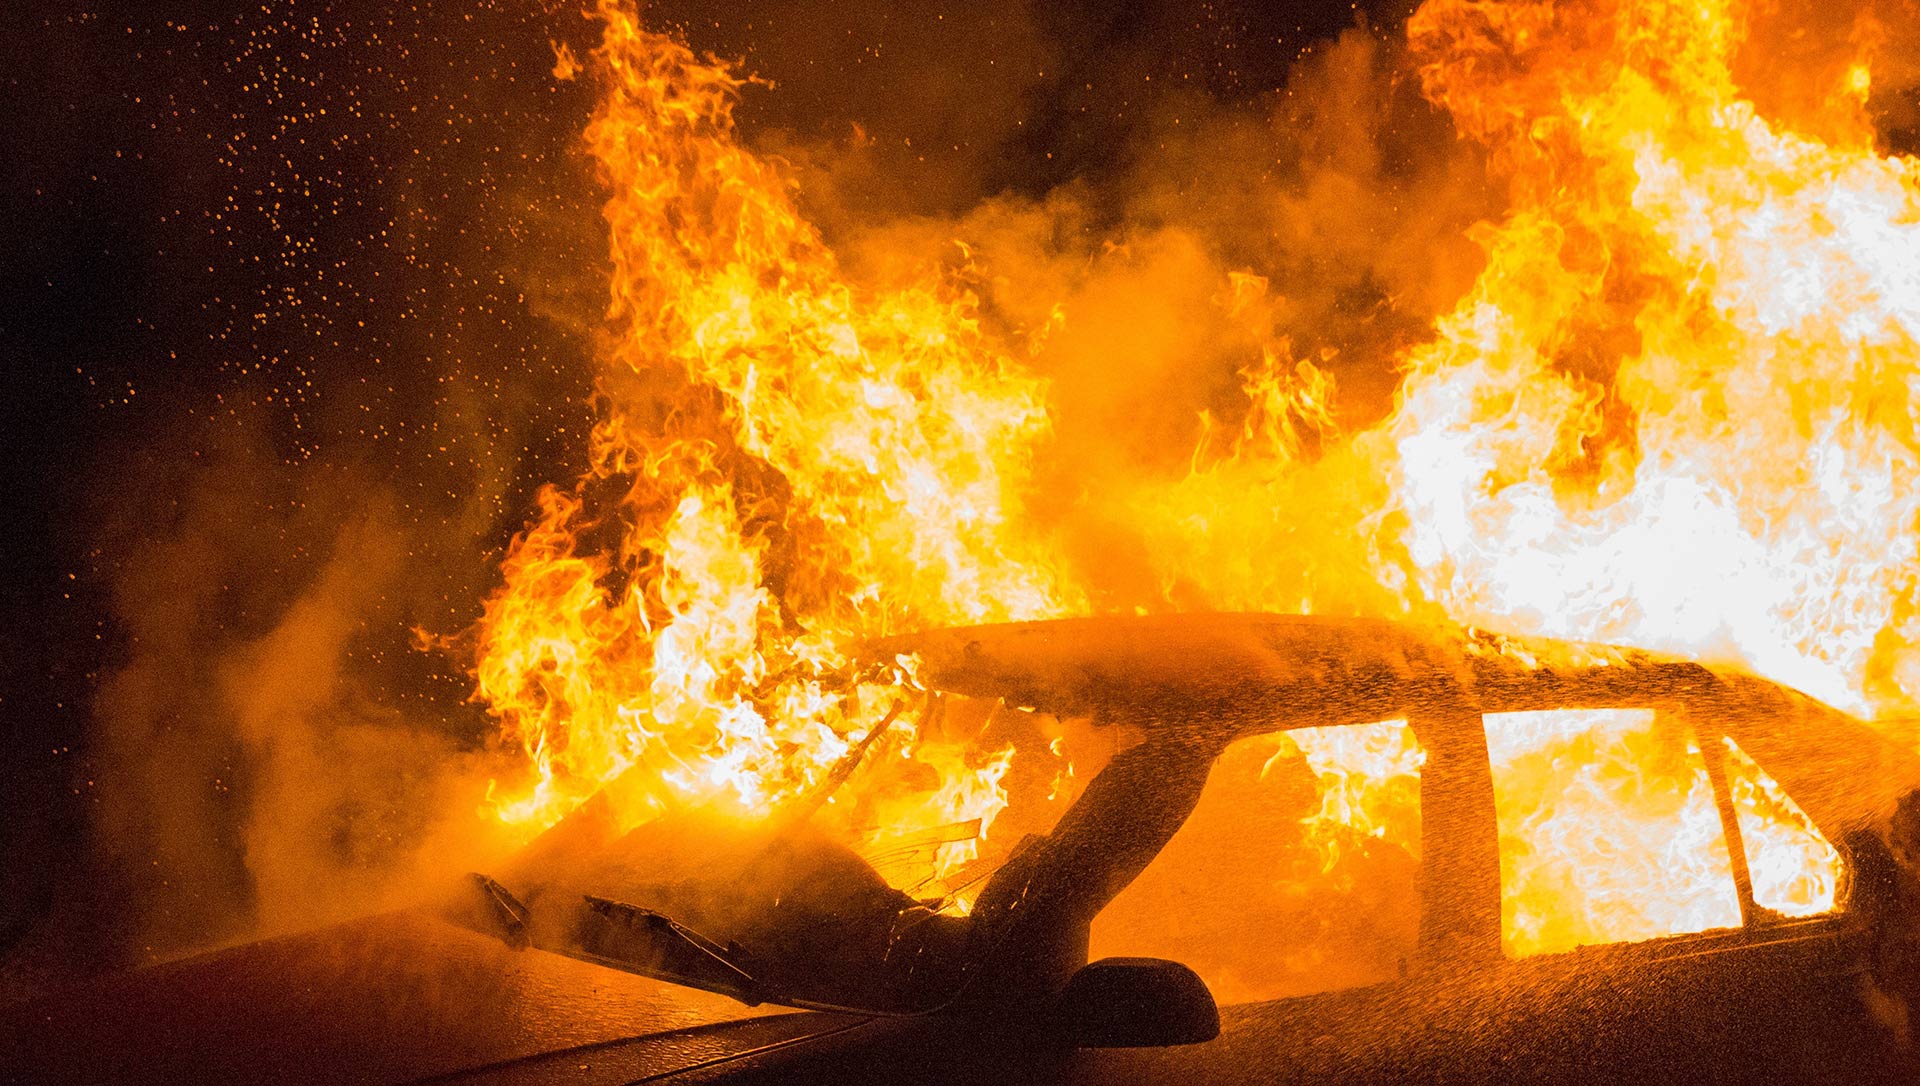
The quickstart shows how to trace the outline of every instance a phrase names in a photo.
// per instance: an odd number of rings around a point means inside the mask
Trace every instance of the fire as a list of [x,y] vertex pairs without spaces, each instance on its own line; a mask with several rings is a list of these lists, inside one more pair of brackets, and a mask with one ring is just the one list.
[[1488,731],[1502,839],[1503,880],[1509,888],[1502,912],[1507,947],[1518,955],[1565,950],[1584,944],[1639,940],[1665,934],[1738,926],[1741,917],[1734,884],[1721,875],[1731,864],[1709,777],[1698,750],[1675,731],[1660,728],[1652,711],[1596,710],[1574,713],[1490,713]]
[[[972,819],[986,828],[1001,805],[1005,752],[971,752],[917,728],[890,684],[849,685],[846,653],[855,640],[920,626],[1037,617],[1075,602],[1019,525],[1019,495],[1036,444],[1047,432],[1044,385],[988,342],[976,325],[974,301],[952,275],[885,292],[850,285],[818,233],[797,213],[791,184],[776,164],[748,154],[734,137],[730,110],[740,81],[606,3],[599,11],[605,39],[591,59],[605,92],[585,137],[607,188],[612,270],[601,418],[591,437],[591,468],[572,490],[547,489],[539,518],[516,542],[479,628],[479,694],[529,755],[530,779],[496,798],[499,817],[537,830],[604,786],[631,822],[679,805],[711,805],[755,816],[800,802],[875,728],[894,729],[858,767],[847,832],[865,839]],[[947,858],[963,862],[971,847],[956,843]]]
[[[1515,207],[1479,237],[1489,261],[1478,283],[1408,362],[1397,414],[1380,430],[1415,585],[1456,619],[1535,633],[1619,642],[1736,662],[1860,714],[1911,712],[1920,689],[1916,634],[1916,396],[1920,382],[1920,163],[1874,153],[1864,112],[1869,65],[1856,61],[1829,107],[1824,138],[1768,122],[1738,90],[1731,65],[1744,30],[1739,4],[1602,3],[1582,15],[1535,6],[1435,2],[1409,25],[1427,91],[1512,169]],[[1521,803],[1514,793],[1553,780],[1553,760],[1519,773],[1495,743],[1503,831],[1529,838],[1506,856],[1508,948],[1519,953],[1737,924],[1723,878],[1726,845],[1702,770],[1636,768],[1603,781],[1558,781],[1551,805]],[[1833,907],[1838,856],[1744,756],[1729,761],[1758,904],[1792,916]],[[1684,836],[1636,839],[1632,813],[1674,808]],[[1551,881],[1573,869],[1606,871],[1609,885],[1577,887]],[[1591,730],[1569,723],[1546,744],[1590,742],[1610,725]],[[1497,70],[1458,62],[1462,52],[1501,57]]]
[[[1915,620],[1916,516],[1914,397],[1920,365],[1920,243],[1915,160],[1876,155],[1860,116],[1844,140],[1825,141],[1769,125],[1736,90],[1730,66],[1740,27],[1732,4],[1629,3],[1594,11],[1596,43],[1555,47],[1572,33],[1530,37],[1521,13],[1547,9],[1431,3],[1410,26],[1429,91],[1514,165],[1518,202],[1505,221],[1483,232],[1488,268],[1428,345],[1410,356],[1398,414],[1384,430],[1416,583],[1458,620],[1742,661],[1768,676],[1855,712],[1907,710],[1920,690]],[[1498,87],[1447,56],[1468,47],[1508,56]]]
[[[1911,713],[1920,702],[1920,161],[1876,152],[1867,116],[1873,34],[1800,125],[1764,116],[1734,74],[1747,10],[1731,0],[1587,0],[1577,3],[1428,0],[1406,28],[1423,89],[1486,154],[1508,197],[1501,217],[1474,228],[1485,269],[1420,346],[1404,353],[1394,410],[1375,426],[1343,430],[1332,375],[1272,336],[1240,370],[1246,409],[1238,429],[1201,418],[1189,471],[1042,511],[1036,479],[1054,449],[1044,340],[1075,311],[1052,298],[1031,330],[982,319],[983,270],[962,238],[885,286],[852,276],[801,211],[789,170],[744,148],[731,118],[742,80],[601,0],[599,49],[554,70],[591,72],[603,91],[585,138],[609,197],[610,293],[589,470],[570,488],[548,488],[478,626],[478,693],[526,755],[527,775],[499,785],[492,812],[533,833],[604,788],[632,822],[687,804],[764,817],[828,792],[820,815],[869,852],[933,833],[942,875],[957,873],[992,836],[1016,753],[946,721],[904,662],[885,682],[845,677],[858,641],[911,628],[1088,613],[1113,587],[1055,531],[1076,516],[1119,522],[1147,554],[1162,595],[1139,606],[1372,613],[1632,645],[1736,663],[1862,715]],[[1503,832],[1526,837],[1509,870],[1509,946],[1515,953],[1738,923],[1737,901],[1706,888],[1727,848],[1704,777],[1646,721],[1593,714],[1495,739]],[[1299,736],[1297,748],[1325,790],[1309,835],[1334,864],[1344,842],[1380,836],[1417,850],[1417,751],[1392,728]],[[1726,764],[1750,845],[1756,901],[1790,915],[1832,907],[1838,859],[1796,808],[1734,750]],[[1634,830],[1603,886],[1566,884],[1567,857],[1594,853],[1600,807]],[[1652,760],[1570,782],[1541,751],[1605,743]],[[1275,302],[1259,269],[1241,269],[1218,285],[1223,319],[1246,322]],[[1053,801],[1085,776],[1041,743],[1039,789]],[[1683,837],[1659,837],[1643,814],[1683,810]],[[1654,870],[1704,872],[1672,892],[1654,890]],[[1578,923],[1551,929],[1540,918],[1577,897]]]

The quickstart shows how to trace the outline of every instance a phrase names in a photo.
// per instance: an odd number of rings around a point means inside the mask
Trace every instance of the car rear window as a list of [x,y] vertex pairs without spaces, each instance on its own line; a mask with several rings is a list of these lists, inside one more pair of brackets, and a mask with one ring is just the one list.
[[1513,958],[1562,951],[1585,945],[1624,942],[1738,926],[1742,916],[1729,853],[1704,755],[1686,727],[1672,718],[1642,709],[1584,709],[1485,714],[1485,721],[1499,827],[1503,948]]
[[1785,792],[1783,787],[1729,737],[1725,737],[1727,782],[1746,852],[1755,904],[1788,917],[1821,915],[1836,909],[1842,876],[1841,856],[1816,827],[1810,818]]

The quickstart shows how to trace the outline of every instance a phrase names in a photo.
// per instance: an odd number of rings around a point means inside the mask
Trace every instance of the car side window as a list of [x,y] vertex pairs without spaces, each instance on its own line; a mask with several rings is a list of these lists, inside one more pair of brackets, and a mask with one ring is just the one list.
[[1687,727],[1672,717],[1642,709],[1585,709],[1485,714],[1501,859],[1503,946],[1510,958],[1558,952],[1585,945],[1626,942],[1740,926],[1742,918],[1732,863],[1705,758]]
[[1729,737],[1723,737],[1727,783],[1747,858],[1754,904],[1785,917],[1806,917],[1832,912],[1837,906],[1843,872],[1840,854],[1772,776],[1768,774]]
[[1370,724],[1306,729],[1242,739],[1229,746],[1213,766],[1194,812],[1148,867],[1100,913],[1092,925],[1090,957],[1147,956],[1178,960],[1198,972],[1221,1004],[1291,997],[1397,978],[1417,948],[1420,922],[1420,771],[1426,757],[1411,728],[1401,719]]

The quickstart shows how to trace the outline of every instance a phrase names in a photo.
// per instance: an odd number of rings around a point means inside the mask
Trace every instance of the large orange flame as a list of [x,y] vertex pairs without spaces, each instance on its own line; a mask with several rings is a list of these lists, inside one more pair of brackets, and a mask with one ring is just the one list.
[[[1475,228],[1486,267],[1423,345],[1405,354],[1395,411],[1371,429],[1340,431],[1330,376],[1274,339],[1242,369],[1247,421],[1229,436],[1204,421],[1190,473],[1102,498],[1101,517],[1124,520],[1167,590],[1162,606],[1427,615],[1528,633],[1621,642],[1738,663],[1862,714],[1910,712],[1920,700],[1920,435],[1920,162],[1875,152],[1865,113],[1872,35],[1800,129],[1764,117],[1733,77],[1746,16],[1734,0],[1428,1],[1407,28],[1424,89],[1487,154],[1509,197],[1503,217]],[[479,694],[529,756],[527,777],[499,785],[498,817],[537,830],[604,788],[633,822],[684,804],[766,815],[837,785],[829,818],[867,847],[953,823],[992,829],[1012,756],[913,694],[908,661],[890,683],[852,684],[843,674],[855,639],[917,627],[1074,614],[1089,610],[1097,578],[1032,508],[1036,470],[1049,452],[1049,386],[1030,360],[1045,335],[984,328],[968,249],[927,255],[916,282],[882,288],[856,280],[800,212],[788,170],[743,148],[730,115],[741,81],[602,0],[602,43],[585,64],[604,90],[586,137],[606,188],[613,274],[591,468],[573,488],[548,490],[479,626]],[[1331,863],[1349,835],[1406,834],[1419,761],[1402,734],[1356,730],[1298,738],[1324,795],[1311,821]],[[1727,921],[1727,901],[1690,889],[1576,931],[1530,928],[1532,896],[1553,893],[1550,850],[1593,846],[1545,814],[1510,879],[1510,941],[1518,951]],[[1743,818],[1777,827],[1755,854],[1755,879],[1785,912],[1829,908],[1836,860],[1768,779],[1733,768]],[[1618,876],[1629,889],[1643,866],[1726,849],[1700,781],[1680,769],[1657,792],[1702,833],[1647,846]],[[1580,721],[1496,753],[1505,772],[1527,764],[1527,752],[1614,725]],[[1269,283],[1250,268],[1219,284],[1229,314],[1258,309]],[[1575,789],[1613,804],[1629,793],[1598,777]],[[951,841],[939,866],[955,871],[978,843]],[[878,746],[855,765],[856,746],[884,727]],[[1632,897],[1584,886],[1588,902]],[[1299,532],[1315,516],[1341,530]]]
[[1072,606],[1073,596],[1050,571],[1017,513],[1033,446],[1047,431],[1043,384],[992,348],[975,325],[973,301],[959,284],[935,277],[908,289],[867,292],[847,282],[817,231],[800,217],[785,174],[736,143],[730,112],[739,81],[607,3],[599,12],[606,37],[593,59],[605,93],[586,135],[607,189],[613,272],[600,421],[592,433],[593,468],[572,491],[546,490],[539,519],[516,543],[480,627],[479,692],[531,757],[531,781],[497,798],[500,817],[538,828],[608,784],[630,821],[679,805],[712,805],[757,815],[800,800],[877,727],[892,727],[890,757],[877,752],[861,766],[859,833],[889,835],[921,825],[993,817],[1005,754],[972,752],[915,728],[890,686],[848,687],[843,674],[850,640],[919,626],[1036,617]]

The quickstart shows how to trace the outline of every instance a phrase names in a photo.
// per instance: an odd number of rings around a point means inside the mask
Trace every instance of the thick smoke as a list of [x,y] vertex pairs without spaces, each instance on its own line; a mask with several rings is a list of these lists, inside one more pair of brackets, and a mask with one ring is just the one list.
[[268,462],[255,443],[234,442],[169,475],[154,497],[130,500],[107,530],[118,554],[113,588],[126,660],[102,679],[96,699],[95,778],[87,782],[101,800],[94,833],[100,872],[116,890],[116,919],[144,957],[220,940],[298,929],[392,901],[424,881],[456,874],[485,843],[483,826],[470,818],[485,794],[474,739],[444,714],[420,713],[403,691],[407,619],[420,605],[422,539],[403,519],[391,490],[361,472]]
[[[1481,258],[1467,230],[1499,206],[1476,147],[1455,138],[1443,114],[1423,99],[1391,31],[1356,27],[1313,46],[1265,92],[1224,101],[1192,85],[1152,86],[1096,176],[1071,178],[1037,193],[1002,190],[948,214],[926,214],[923,192],[900,170],[890,190],[871,134],[803,143],[783,128],[767,143],[795,161],[803,209],[827,231],[851,279],[879,287],[913,281],[941,261],[984,300],[984,319],[1047,380],[1051,429],[1029,515],[1057,536],[1098,610],[1255,606],[1274,597],[1318,601],[1323,610],[1393,611],[1391,593],[1364,590],[1372,532],[1329,511],[1377,508],[1343,459],[1319,464],[1321,433],[1367,427],[1391,409],[1397,358],[1472,282]],[[1196,518],[1259,509],[1267,524],[1223,526],[1217,551],[1191,533],[1159,537],[1169,506],[1189,508]],[[1201,593],[1178,572],[1195,564],[1245,570]],[[1324,394],[1308,419],[1280,399],[1305,379]],[[1244,501],[1249,489],[1271,491],[1268,502]],[[860,172],[857,188],[837,179],[843,169]],[[1315,520],[1289,516],[1287,509],[1315,509]]]
[[[5,945],[0,947],[0,997],[15,997],[71,973],[169,957],[213,943],[308,925],[408,895],[489,846],[490,824],[476,817],[495,758],[490,721],[466,701],[472,682],[453,658],[419,649],[416,630],[449,633],[470,622],[539,481],[569,472],[591,410],[583,357],[604,296],[595,196],[574,151],[587,105],[551,79],[550,17],[530,9],[315,13],[271,1],[233,19],[198,24],[171,11],[47,20],[52,65],[28,64],[22,80],[49,108],[25,108],[26,178],[46,197],[23,248],[54,295],[39,348],[86,402],[44,424],[58,481],[62,621],[23,632],[25,680],[51,690],[20,754],[30,774],[60,780],[46,809],[9,810]],[[65,723],[54,710],[85,710],[85,725]],[[34,708],[8,697],[9,722]]]

